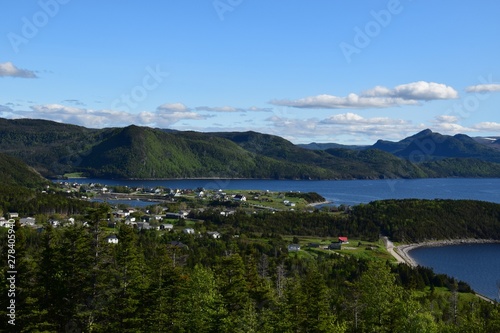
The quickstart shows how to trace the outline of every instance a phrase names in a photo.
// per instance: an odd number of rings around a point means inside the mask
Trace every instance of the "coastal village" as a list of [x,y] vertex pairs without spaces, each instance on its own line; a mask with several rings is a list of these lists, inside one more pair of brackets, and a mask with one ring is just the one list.
[[[208,190],[203,188],[191,189],[172,189],[161,187],[143,187],[113,186],[97,183],[84,184],[75,182],[59,181],[54,187],[70,196],[83,200],[108,203],[111,208],[107,221],[107,234],[106,241],[110,244],[117,244],[119,240],[116,233],[120,225],[127,225],[139,230],[155,230],[162,232],[174,233],[219,239],[224,235],[223,231],[215,230],[207,230],[203,225],[203,220],[193,218],[193,212],[202,212],[209,207],[216,207],[221,215],[225,217],[235,214],[239,209],[249,214],[264,210],[272,212],[301,210],[313,213],[319,206],[329,203],[315,193],[318,202],[310,202],[305,199],[310,194],[303,195],[299,192],[242,191],[232,190]],[[0,227],[9,227],[13,221],[18,221],[22,227],[34,228],[41,232],[48,225],[54,228],[63,227],[80,223],[87,227],[89,222],[84,220],[78,221],[73,216],[61,216],[57,218],[46,218],[38,219],[33,216],[21,216],[16,212],[9,212],[7,217],[0,217]],[[289,253],[299,252],[305,248],[325,250],[341,250],[343,245],[349,244],[348,237],[341,235],[337,238],[331,238],[308,243],[302,245],[297,242],[288,244],[286,248]],[[326,208],[332,211],[348,212],[350,207],[346,206]],[[41,193],[48,193],[52,188],[48,186]],[[177,246],[186,247],[180,242],[171,242]],[[231,235],[232,238],[240,235]]]

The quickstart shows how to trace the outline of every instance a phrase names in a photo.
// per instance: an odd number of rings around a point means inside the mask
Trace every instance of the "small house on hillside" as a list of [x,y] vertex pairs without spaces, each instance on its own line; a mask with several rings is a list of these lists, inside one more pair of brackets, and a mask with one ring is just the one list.
[[0,227],[5,227],[10,228],[14,222],[14,220],[10,219],[8,220],[3,217],[0,217]]
[[172,230],[173,228],[173,224],[161,224],[160,226],[160,230]]
[[23,226],[31,226],[35,225],[36,219],[32,217],[27,217],[25,218],[21,218],[20,220],[20,224]]
[[289,246],[288,244],[288,248],[287,246],[289,252],[295,252],[300,251],[300,245],[298,244],[290,244]]
[[216,239],[220,239],[221,237],[220,233],[216,231],[213,232],[209,231],[208,233],[207,231],[207,235],[212,238]]
[[110,244],[117,244],[118,242],[118,238],[115,234],[111,235],[105,238],[106,242]]
[[329,251],[330,250],[341,250],[341,248],[342,242],[334,242],[332,243],[328,246]]
[[238,194],[234,196],[234,200],[237,201],[246,201],[246,197],[244,195]]
[[342,237],[338,237],[338,241],[341,243],[346,244],[350,243],[348,241],[348,237],[340,236]]

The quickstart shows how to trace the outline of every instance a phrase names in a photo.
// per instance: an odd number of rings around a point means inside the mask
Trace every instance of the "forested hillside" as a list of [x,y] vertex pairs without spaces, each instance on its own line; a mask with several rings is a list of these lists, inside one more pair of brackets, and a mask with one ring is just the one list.
[[37,187],[49,184],[50,182],[48,181],[32,168],[26,165],[25,163],[18,159],[5,154],[0,153],[0,178],[2,185],[7,186]]
[[289,162],[287,163],[250,152],[227,140],[214,136],[194,132],[168,133],[154,129],[132,126],[122,129],[116,129],[112,136],[95,146],[83,160],[78,169],[99,177],[138,178],[181,178],[204,177],[249,178],[331,178],[336,173],[311,165]]
[[381,234],[388,236],[394,241],[405,242],[419,242],[431,240],[456,239],[465,238],[490,239],[500,240],[500,205],[495,203],[466,200],[415,200],[387,200],[377,201],[364,205],[355,206],[351,215],[352,222],[359,225],[376,225]]

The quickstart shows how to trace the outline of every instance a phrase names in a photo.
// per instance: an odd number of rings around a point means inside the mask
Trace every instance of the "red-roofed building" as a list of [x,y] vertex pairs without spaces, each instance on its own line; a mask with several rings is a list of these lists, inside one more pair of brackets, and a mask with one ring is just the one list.
[[339,242],[346,244],[350,243],[348,241],[348,237],[338,237]]

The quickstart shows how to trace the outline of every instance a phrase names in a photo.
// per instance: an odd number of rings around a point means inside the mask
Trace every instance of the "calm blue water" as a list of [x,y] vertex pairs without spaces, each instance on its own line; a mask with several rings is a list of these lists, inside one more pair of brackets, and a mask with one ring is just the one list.
[[254,190],[317,192],[336,205],[344,204],[351,205],[384,199],[399,199],[408,198],[431,199],[439,198],[448,199],[472,199],[500,203],[500,178],[490,179],[469,179],[447,178],[445,179],[383,180],[316,181],[298,180],[235,180],[219,179],[209,180],[205,179],[197,180],[122,180],[100,179],[70,179],[71,182],[86,183],[99,183],[107,185],[125,185],[133,187],[152,187],[161,186],[169,188],[194,189],[201,187],[208,189],[231,189]]
[[436,273],[443,273],[468,283],[477,292],[490,298],[500,300],[498,295],[497,282],[500,281],[500,244],[470,244],[468,245],[454,245],[439,247],[424,247],[411,250],[409,253],[414,260],[420,265],[433,268]]

